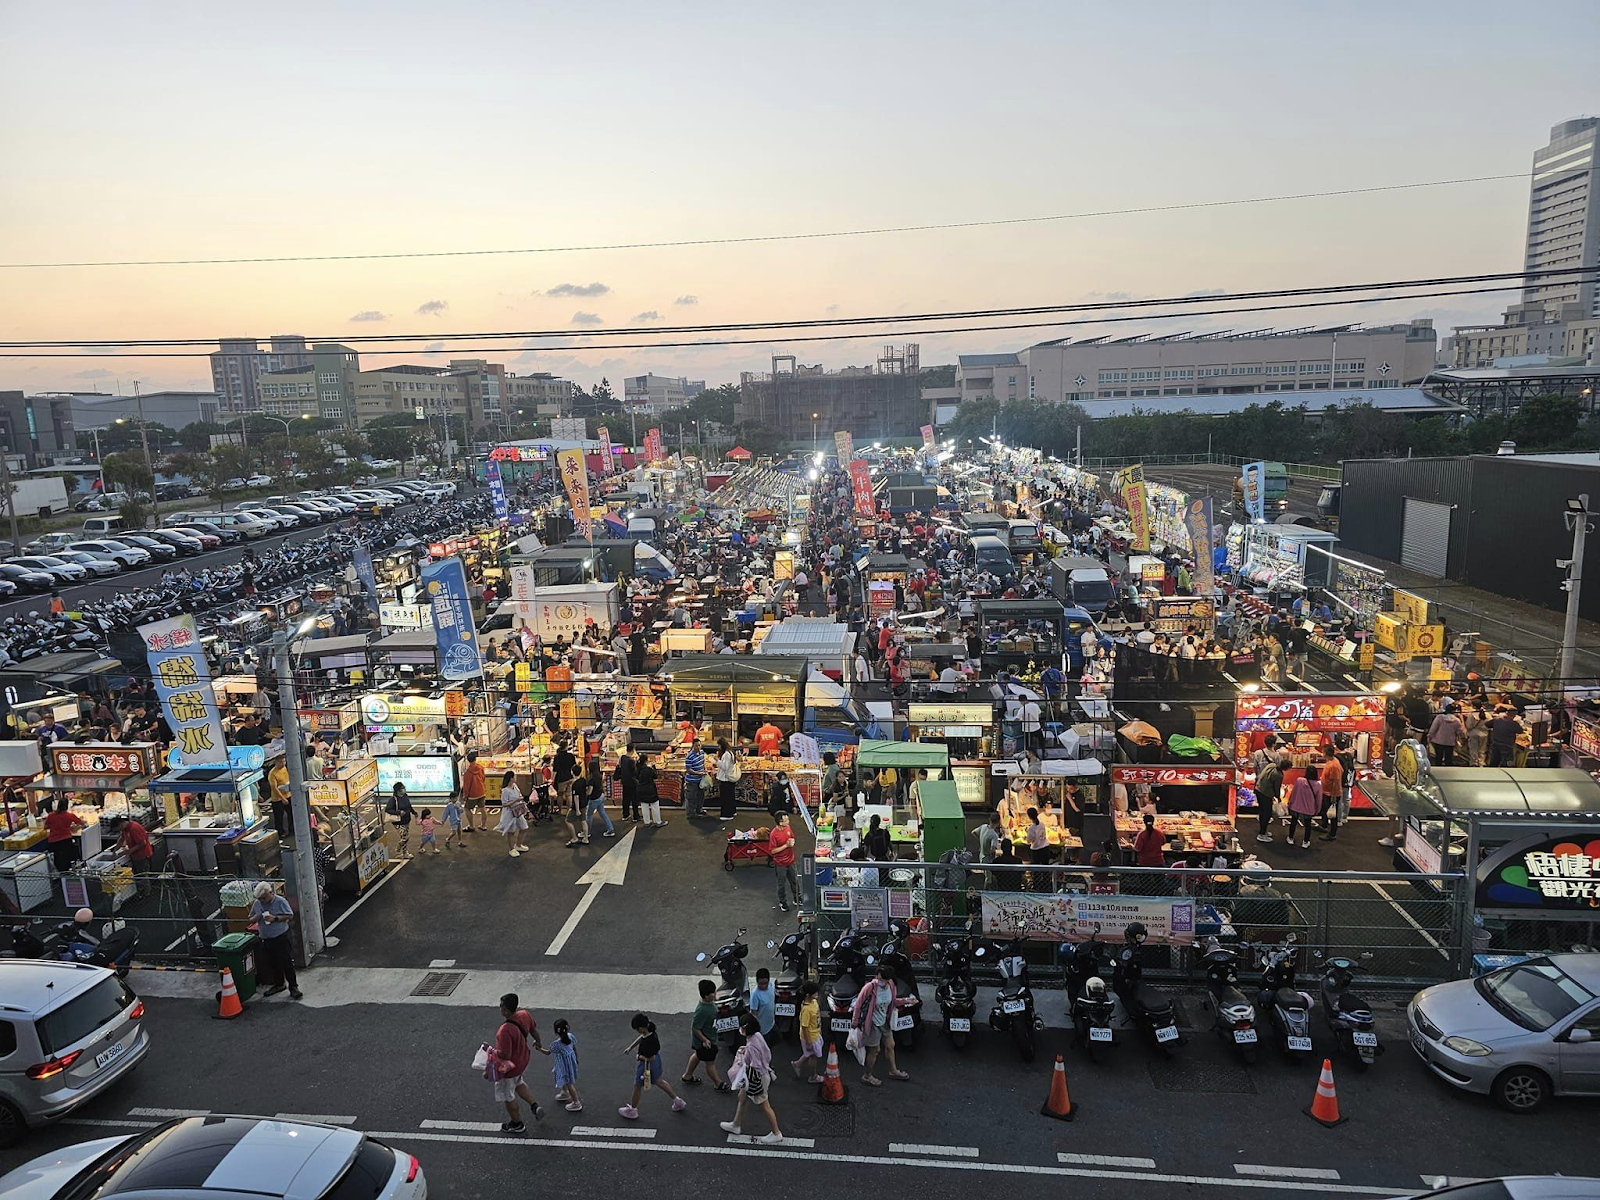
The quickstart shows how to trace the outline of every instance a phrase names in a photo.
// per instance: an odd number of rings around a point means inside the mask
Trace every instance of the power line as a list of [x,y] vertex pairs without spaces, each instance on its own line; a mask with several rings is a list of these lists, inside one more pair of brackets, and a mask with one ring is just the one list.
[[[689,333],[844,327],[925,321],[978,319],[1063,312],[1088,312],[1189,305],[1201,298],[1190,295],[1112,301],[853,317],[832,317],[750,322],[714,323],[591,331],[584,337],[611,337]],[[1573,267],[1258,290],[1204,296],[1213,303],[1332,294],[1349,294],[1380,289],[1454,286],[1458,284],[1565,279],[1600,272],[1600,267]],[[338,342],[356,345],[396,345],[413,341],[438,342],[484,339],[500,340],[573,336],[570,328],[502,331],[442,332],[348,336],[304,336],[307,342]],[[0,341],[0,349],[41,348],[103,348],[218,346],[215,336],[141,339],[71,339]],[[268,356],[276,351],[258,349],[252,353]]]
[[794,233],[519,248],[497,248],[465,250],[377,252],[373,253],[118,260],[73,260],[0,263],[0,270],[260,264],[506,256],[694,247],[826,239],[1025,225],[1097,218],[1267,204],[1457,186],[1531,177],[1528,171],[1499,174],[1310,192],[1018,217]]
[[[1500,286],[1422,292],[1382,296],[1340,297],[1336,299],[1217,309],[1198,309],[1052,321],[852,333],[825,333],[787,338],[701,339],[682,341],[592,344],[580,342],[511,348],[544,353],[558,351],[682,348],[761,344],[909,338],[932,335],[1070,327],[1112,323],[1166,320],[1380,303],[1522,291],[1520,283]],[[215,350],[146,351],[138,350],[86,351],[0,351],[0,359],[97,358],[208,358]],[[409,355],[470,355],[502,353],[505,345],[402,350]]]

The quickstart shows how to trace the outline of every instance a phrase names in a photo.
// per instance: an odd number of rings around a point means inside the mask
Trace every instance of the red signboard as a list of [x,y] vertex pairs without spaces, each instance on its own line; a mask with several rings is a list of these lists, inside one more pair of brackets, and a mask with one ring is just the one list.
[[1275,694],[1256,693],[1240,695],[1236,701],[1235,722],[1239,730],[1292,730],[1298,728],[1327,732],[1382,732],[1385,727],[1385,698],[1378,694]]
[[1236,775],[1232,765],[1165,765],[1153,766],[1113,765],[1110,770],[1112,782],[1125,784],[1176,785],[1201,785],[1231,783]]
[[94,744],[77,744],[66,746],[51,746],[52,769],[56,774],[89,775],[120,777],[149,774],[154,768],[148,752],[145,748]]
[[871,517],[876,514],[869,467],[865,460],[852,460],[849,464],[848,469],[853,491],[855,512],[859,515]]
[[645,442],[645,457],[647,462],[653,463],[660,460],[663,456],[662,447],[662,438],[659,428],[653,428],[647,431]]
[[1573,719],[1570,744],[1573,751],[1591,758],[1600,758],[1600,728],[1589,722],[1579,719]]

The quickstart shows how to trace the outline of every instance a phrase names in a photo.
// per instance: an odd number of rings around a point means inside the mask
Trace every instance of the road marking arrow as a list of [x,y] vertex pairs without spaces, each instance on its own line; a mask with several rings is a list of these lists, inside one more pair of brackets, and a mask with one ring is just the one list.
[[621,839],[576,882],[577,887],[587,885],[588,889],[545,952],[546,957],[558,955],[597,896],[601,888],[607,884],[623,885],[636,828],[631,828]]

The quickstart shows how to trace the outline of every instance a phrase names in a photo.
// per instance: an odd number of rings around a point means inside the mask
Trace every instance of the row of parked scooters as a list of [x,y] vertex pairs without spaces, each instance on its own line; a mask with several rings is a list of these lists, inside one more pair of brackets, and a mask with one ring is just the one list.
[[[1297,941],[1292,933],[1283,942],[1224,946],[1213,936],[1203,946],[1211,1029],[1246,1063],[1255,1063],[1262,1040],[1271,1040],[1292,1057],[1310,1057],[1312,996],[1296,988]],[[1127,926],[1121,946],[1103,944],[1097,937],[1061,947],[1075,1041],[1096,1062],[1117,1042],[1119,1032],[1132,1031],[1170,1059],[1183,1042],[1170,997],[1144,984],[1140,952],[1149,934],[1141,921]],[[1043,1022],[1036,1010],[1026,954],[1027,930],[1022,926],[1010,940],[944,939],[931,946],[938,970],[935,997],[950,1044],[960,1050],[971,1036],[978,1009],[974,967],[992,965],[1000,982],[987,1019],[991,1029],[1011,1036],[1023,1061],[1032,1061]],[[896,1047],[913,1050],[923,1027],[921,988],[907,947],[907,925],[893,921],[887,935],[851,930],[821,945],[835,973],[822,992],[824,1037],[842,1044],[850,1029],[852,1007],[859,992],[886,965],[892,971],[897,993],[912,1002],[891,1018]],[[1361,964],[1346,955],[1324,959],[1320,998],[1324,1020],[1340,1051],[1363,1071],[1382,1053],[1369,1002],[1350,989]],[[747,1011],[750,982],[745,962],[749,948],[742,928],[733,941],[700,958],[718,973],[716,1031],[731,1044],[737,1042],[739,1019]],[[776,1036],[785,1037],[796,1025],[801,988],[810,972],[808,939],[795,932],[767,946],[782,963],[774,977]],[[1239,987],[1239,970],[1247,959],[1262,969],[1254,997]]]

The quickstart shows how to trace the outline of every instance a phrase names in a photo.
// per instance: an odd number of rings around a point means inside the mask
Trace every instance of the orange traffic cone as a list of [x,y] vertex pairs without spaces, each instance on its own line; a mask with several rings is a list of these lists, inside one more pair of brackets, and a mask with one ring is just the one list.
[[1324,1059],[1319,1078],[1314,1099],[1311,1105],[1303,1111],[1325,1126],[1333,1127],[1347,1119],[1340,1116],[1330,1059]]
[[1042,1114],[1059,1120],[1070,1121],[1076,1116],[1077,1107],[1070,1102],[1063,1057],[1057,1054],[1047,1099],[1041,1109]]
[[218,1019],[232,1019],[242,1014],[243,1008],[229,968],[224,967],[222,971],[223,988],[218,995],[219,1003],[219,1011],[217,1015]]
[[842,1104],[846,1102],[846,1090],[840,1072],[836,1045],[830,1044],[827,1056],[823,1082],[820,1087],[817,1102],[824,1104]]

